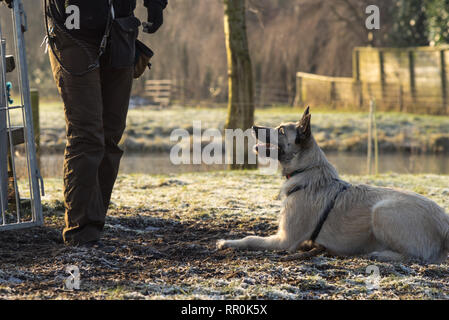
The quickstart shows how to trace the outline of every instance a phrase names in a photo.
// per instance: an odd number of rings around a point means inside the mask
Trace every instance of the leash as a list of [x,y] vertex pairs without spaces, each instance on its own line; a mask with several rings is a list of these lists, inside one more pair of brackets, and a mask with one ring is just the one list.
[[[339,183],[340,187],[338,191],[332,200],[328,203],[323,211],[320,215],[320,218],[309,240],[314,242],[318,236],[325,222],[335,205],[335,203],[338,198],[340,194],[347,190],[350,186],[349,184],[339,179],[334,179],[332,180]],[[298,185],[293,188],[287,192],[287,197],[296,192],[305,189],[308,185]]]
[[[65,30],[55,18],[51,7],[48,3],[48,0],[44,0],[44,14],[46,31],[46,35],[43,44],[46,40],[55,58],[58,62],[62,70],[69,74],[73,76],[82,76],[100,67],[100,58],[104,53],[106,49],[107,43],[110,33],[112,26],[112,22],[115,16],[112,0],[109,0],[109,12],[105,32],[101,42],[97,57],[94,59],[86,45],[81,41],[72,36],[70,33]],[[68,70],[64,65],[61,60],[56,53],[54,49],[54,44],[51,39],[53,38],[50,34],[48,23],[48,16],[52,17],[52,21],[58,30],[68,38],[82,48],[88,58],[92,63],[88,66],[86,70],[82,72],[73,72]]]

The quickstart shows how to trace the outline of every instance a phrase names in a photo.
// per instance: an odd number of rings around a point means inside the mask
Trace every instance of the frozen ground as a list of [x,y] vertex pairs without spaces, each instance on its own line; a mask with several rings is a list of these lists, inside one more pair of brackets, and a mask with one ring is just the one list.
[[[115,252],[65,247],[61,242],[60,233],[63,223],[61,179],[46,179],[47,195],[44,200],[45,210],[45,227],[17,232],[0,232],[0,299],[180,299],[305,299],[449,299],[449,264],[435,265],[424,265],[417,263],[381,263],[360,258],[339,258],[322,255],[307,261],[280,262],[287,252],[241,252],[230,249],[218,252],[215,248],[216,240],[222,238],[237,238],[251,234],[268,235],[276,231],[278,214],[281,202],[276,199],[281,181],[281,177],[260,175],[256,171],[244,172],[216,172],[167,176],[129,175],[119,176],[105,230],[104,241],[109,248],[116,248]],[[404,188],[431,197],[449,213],[449,177],[433,175],[390,175],[375,177],[345,176],[349,182]],[[63,285],[68,274],[64,269],[72,264],[80,269],[81,285],[78,291],[65,291]],[[370,289],[371,282],[366,270],[369,265],[378,266],[380,273],[378,289]]]

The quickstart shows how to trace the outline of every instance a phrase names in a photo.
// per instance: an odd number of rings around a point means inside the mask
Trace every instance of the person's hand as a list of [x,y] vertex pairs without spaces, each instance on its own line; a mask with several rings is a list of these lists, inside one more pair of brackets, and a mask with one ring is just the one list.
[[14,0],[0,0],[0,2],[5,1],[5,3],[9,6],[7,7],[12,8],[12,1]]
[[148,16],[148,20],[147,18],[148,23],[144,23],[143,26],[144,26],[143,31],[149,33],[154,33],[160,28],[163,23],[163,11],[164,9],[159,2],[160,1],[151,1],[147,4]]

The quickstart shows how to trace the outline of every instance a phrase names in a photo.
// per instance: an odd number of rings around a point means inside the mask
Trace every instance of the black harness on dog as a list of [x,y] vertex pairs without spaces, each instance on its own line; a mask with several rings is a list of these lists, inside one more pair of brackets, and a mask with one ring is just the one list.
[[[333,179],[333,181],[339,183],[340,187],[338,191],[334,197],[326,206],[322,213],[320,214],[320,218],[310,238],[311,241],[314,242],[318,236],[329,214],[332,210],[339,195],[349,188],[350,186],[349,184],[339,179]],[[287,192],[287,197],[296,192],[305,189],[307,185],[298,185],[293,188]],[[293,174],[287,175],[287,179],[301,172],[295,172]],[[302,172],[306,170],[300,171]]]

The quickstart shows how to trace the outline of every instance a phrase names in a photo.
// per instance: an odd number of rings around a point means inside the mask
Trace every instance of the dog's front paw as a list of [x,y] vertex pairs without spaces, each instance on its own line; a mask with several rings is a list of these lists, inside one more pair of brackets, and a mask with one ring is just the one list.
[[219,250],[224,249],[228,247],[227,243],[229,243],[225,240],[218,240],[216,244],[217,249]]

